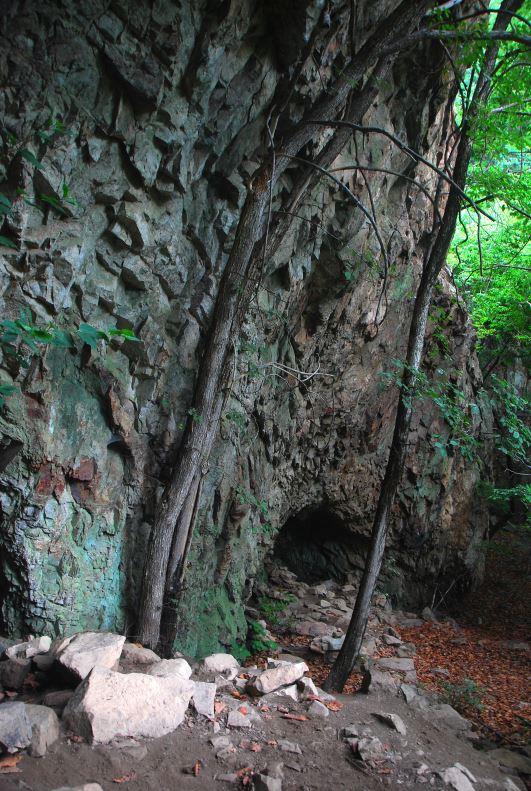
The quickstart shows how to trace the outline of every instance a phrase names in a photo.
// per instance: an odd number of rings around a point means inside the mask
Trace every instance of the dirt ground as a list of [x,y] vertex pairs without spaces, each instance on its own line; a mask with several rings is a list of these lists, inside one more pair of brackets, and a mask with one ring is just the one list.
[[[273,711],[250,729],[240,731],[223,729],[236,747],[235,752],[220,761],[208,739],[214,735],[214,724],[190,717],[177,731],[158,740],[126,743],[119,746],[92,746],[63,738],[53,746],[43,758],[24,756],[18,765],[19,773],[0,776],[0,788],[4,791],[50,791],[61,786],[97,782],[107,791],[122,786],[130,791],[179,791],[189,789],[196,791],[231,787],[220,775],[250,768],[233,787],[245,787],[244,775],[283,762],[283,789],[298,791],[344,789],[366,791],[383,787],[408,789],[426,784],[435,789],[448,788],[435,773],[460,762],[477,778],[476,791],[505,788],[505,777],[489,760],[487,754],[477,751],[464,735],[436,721],[432,711],[422,712],[388,693],[372,693],[368,695],[338,696],[344,707],[324,720],[314,719],[301,722],[284,718],[281,712]],[[358,761],[340,734],[341,728],[352,723],[370,729],[385,745],[385,755],[371,767]],[[396,712],[403,720],[408,730],[403,737],[374,717],[373,712]],[[282,738],[298,744],[302,754],[281,751],[278,743]],[[198,775],[188,774],[198,760],[201,766]]]

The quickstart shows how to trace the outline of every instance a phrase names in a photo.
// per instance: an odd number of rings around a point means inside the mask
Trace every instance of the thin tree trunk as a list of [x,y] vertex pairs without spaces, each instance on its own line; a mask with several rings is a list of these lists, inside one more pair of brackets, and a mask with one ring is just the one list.
[[[416,377],[420,366],[433,287],[444,264],[457,222],[471,154],[470,124],[489,95],[491,75],[495,65],[499,49],[499,41],[494,41],[486,49],[482,67],[467,116],[467,121],[463,126],[454,168],[453,178],[442,222],[424,265],[419,286],[416,295],[408,342],[405,365],[399,396],[393,436],[386,470],[372,528],[371,543],[351,620],[346,634],[344,643],[324,685],[325,690],[342,690],[358,657],[368,621],[370,605],[381,567],[389,524],[390,514],[403,470],[412,413],[412,400]],[[518,0],[506,0],[502,4],[494,26],[497,31],[505,29],[511,18],[505,11],[516,11],[522,3]]]
[[[237,228],[235,240],[220,282],[210,333],[200,365],[192,406],[192,416],[188,419],[175,468],[158,507],[150,536],[143,578],[138,627],[139,640],[154,648],[158,645],[167,567],[177,521],[197,471],[209,454],[217,430],[218,418],[215,414],[216,396],[223,387],[226,380],[232,338],[238,333],[240,318],[246,311],[244,296],[248,299],[253,292],[244,286],[257,280],[257,261],[252,257],[253,247],[262,235],[265,208],[277,180],[291,162],[290,156],[296,155],[320,130],[320,126],[308,123],[308,119],[335,117],[340,113],[353,86],[359,82],[378,57],[381,50],[413,28],[434,0],[403,0],[396,9],[383,20],[381,25],[363,46],[326,95],[312,107],[304,120],[283,143],[283,153],[276,158],[274,170],[271,161],[264,164],[253,177]],[[248,269],[251,259],[254,264],[253,270]]]

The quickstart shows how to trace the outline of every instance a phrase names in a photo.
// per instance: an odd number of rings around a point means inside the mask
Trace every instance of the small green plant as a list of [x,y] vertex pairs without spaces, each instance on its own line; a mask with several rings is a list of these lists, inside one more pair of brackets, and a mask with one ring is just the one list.
[[450,324],[451,318],[448,312],[443,307],[431,307],[429,318],[433,325],[431,336],[431,345],[428,353],[428,357],[433,360],[439,357],[448,358],[451,352],[448,338],[445,332],[445,328]]
[[484,707],[482,700],[487,690],[480,686],[474,681],[468,678],[464,678],[460,684],[454,684],[450,682],[442,682],[443,692],[441,696],[444,702],[449,704],[459,712],[465,713],[469,710],[474,709],[480,712]]
[[369,271],[376,271],[378,268],[378,262],[376,258],[369,253],[362,255],[353,250],[351,253],[352,258],[344,263],[343,276],[348,283],[353,282],[356,278],[360,271],[361,267],[366,266]]
[[241,664],[251,656],[251,652],[247,648],[246,646],[236,642],[237,641],[233,641],[229,647],[229,651]]
[[244,413],[237,410],[229,410],[225,415],[225,419],[233,423],[237,428],[242,429],[246,428],[247,419]]
[[[190,417],[193,423],[202,423],[203,419],[202,415],[193,407],[188,409],[186,414]],[[177,428],[180,430],[184,430],[186,426],[186,420],[184,419],[177,423]]]
[[[31,134],[23,140],[19,140],[16,135],[4,128],[0,128],[0,137],[9,153],[9,158],[11,162],[19,158],[24,160],[36,170],[43,170],[42,161],[26,146],[41,147],[53,143],[56,137],[73,134],[59,117],[51,115],[42,128]],[[14,207],[13,201],[21,200],[28,205],[43,211],[47,208],[51,208],[62,216],[70,216],[71,212],[70,207],[75,207],[79,205],[76,199],[72,196],[70,187],[64,180],[58,194],[34,193],[33,198],[24,190],[19,188],[15,192],[16,197],[12,199],[0,192],[0,226],[4,217],[12,214]],[[17,245],[12,239],[0,234],[0,245],[17,250]]]
[[263,499],[259,500],[254,494],[240,485],[234,488],[237,501],[241,504],[247,504],[257,509],[260,517],[261,529],[264,533],[270,533],[272,530],[268,505],[267,501]]
[[248,645],[252,654],[275,650],[279,647],[274,641],[267,639],[266,631],[263,625],[258,620],[249,620]]
[[[33,323],[28,313],[24,311],[17,320],[6,319],[0,322],[0,348],[5,356],[12,359],[22,368],[27,368],[31,358],[40,352],[41,347],[51,346],[68,349],[76,349],[76,338],[94,349],[99,341],[108,343],[114,338],[120,337],[130,341],[141,342],[131,329],[114,329],[102,330],[85,323],[80,324],[78,328],[64,329],[50,323],[44,326]],[[16,386],[9,384],[1,384],[0,389],[0,408],[4,405],[6,397],[13,395],[18,390]]]
[[276,599],[266,596],[262,596],[258,601],[258,607],[268,624],[275,625],[279,623],[279,616],[286,608],[289,604],[291,599],[288,598]]
[[413,371],[413,385],[406,388],[403,382],[403,373],[407,366],[401,361],[396,359],[392,361],[395,370],[383,372],[381,376],[385,384],[392,384],[406,391],[406,403],[411,406],[415,398],[430,399],[437,405],[441,414],[450,430],[449,437],[436,433],[432,434],[434,446],[443,458],[458,451],[468,461],[473,462],[478,460],[478,454],[479,440],[474,436],[472,416],[480,411],[477,404],[468,400],[467,395],[448,379],[443,369],[437,369],[435,378],[430,380],[424,371]]

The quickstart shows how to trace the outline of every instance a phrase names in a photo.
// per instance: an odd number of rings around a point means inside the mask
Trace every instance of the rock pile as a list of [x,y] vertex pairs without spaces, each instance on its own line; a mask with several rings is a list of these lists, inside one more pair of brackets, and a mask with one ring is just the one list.
[[[266,667],[243,668],[232,655],[219,653],[206,657],[194,669],[182,656],[164,660],[152,651],[126,641],[123,636],[102,632],[86,632],[53,642],[48,638],[36,638],[9,646],[0,665],[0,675],[8,692],[0,693],[5,702],[0,703],[0,749],[7,754],[25,750],[32,755],[41,757],[60,734],[59,713],[66,731],[91,743],[106,744],[125,738],[160,737],[176,729],[183,721],[187,710],[214,723],[214,729],[246,730],[262,720],[263,713],[277,708],[287,717],[320,718],[329,714],[327,706],[333,698],[317,688],[308,674],[308,666],[296,657],[269,659]],[[42,705],[8,700],[21,686],[31,671],[50,687],[59,684],[78,685],[73,689],[55,689],[42,695]],[[230,749],[224,736],[213,744],[215,750]],[[25,674],[21,680],[13,670],[24,662]],[[263,780],[263,787],[270,788],[269,780]]]
[[[224,782],[241,783],[239,750],[260,751],[269,743],[286,756],[283,762],[270,762],[250,771],[254,789],[282,791],[283,768],[301,772],[310,732],[329,732],[343,744],[351,762],[367,771],[399,766],[408,747],[418,736],[413,719],[427,717],[437,730],[444,729],[463,739],[471,739],[470,724],[450,706],[423,692],[416,683],[414,651],[401,640],[397,626],[416,619],[413,614],[392,611],[384,597],[379,597],[373,609],[365,644],[363,691],[371,693],[367,719],[345,726],[346,719],[334,726],[330,715],[342,709],[342,704],[319,688],[309,674],[312,654],[325,654],[331,659],[340,647],[354,592],[331,581],[314,587],[300,582],[286,569],[277,569],[284,587],[270,587],[267,594],[286,603],[278,628],[287,634],[306,635],[308,646],[292,645],[293,653],[280,653],[258,666],[242,666],[232,654],[216,653],[192,664],[179,654],[165,660],[149,649],[126,641],[124,636],[106,632],[84,632],[52,642],[48,637],[31,638],[23,642],[1,641],[0,655],[0,751],[8,756],[24,751],[33,756],[42,757],[63,731],[67,738],[113,749],[120,744],[146,751],[137,739],[162,737],[185,725],[195,728],[214,753],[215,762],[227,766],[213,777]],[[463,791],[483,789],[463,764],[430,766],[419,761],[413,781]],[[271,741],[271,720],[287,727],[302,727],[300,744],[284,736]],[[55,791],[102,791],[97,783]],[[518,788],[507,778],[504,789]]]

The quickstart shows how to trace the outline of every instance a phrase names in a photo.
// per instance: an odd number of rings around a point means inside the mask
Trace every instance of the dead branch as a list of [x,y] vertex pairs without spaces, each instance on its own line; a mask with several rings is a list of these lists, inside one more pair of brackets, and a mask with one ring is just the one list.
[[415,162],[419,162],[425,165],[431,169],[452,186],[457,189],[460,196],[479,213],[482,214],[490,220],[494,221],[493,217],[481,209],[473,199],[465,193],[463,189],[457,185],[451,177],[436,165],[428,160],[406,144],[393,134],[381,127],[373,126],[365,126],[347,121],[341,121],[328,120],[324,121],[313,121],[309,122],[317,125],[332,126],[339,126],[348,127],[353,130],[365,134],[375,133],[384,135],[399,148],[410,156]]

